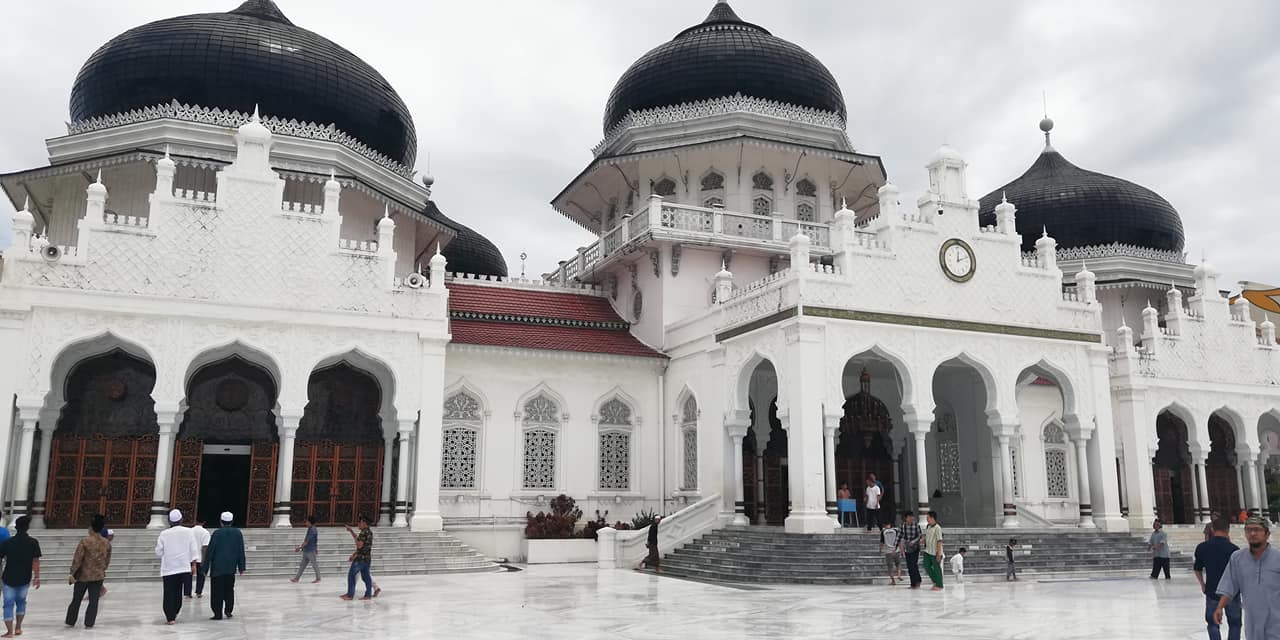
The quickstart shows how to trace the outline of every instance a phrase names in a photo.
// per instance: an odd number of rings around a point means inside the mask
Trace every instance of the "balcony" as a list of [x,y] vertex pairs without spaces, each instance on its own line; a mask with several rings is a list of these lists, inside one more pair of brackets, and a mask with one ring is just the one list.
[[817,255],[831,254],[829,225],[783,218],[781,213],[763,216],[669,202],[655,195],[648,203],[622,218],[621,222],[588,247],[579,250],[577,255],[561,263],[560,267],[547,276],[549,280],[563,283],[575,280],[589,280],[592,273],[606,264],[614,257],[628,253],[630,249],[651,239],[719,246],[738,249],[759,249],[769,253],[787,254],[789,239],[801,231],[810,238],[813,253]]

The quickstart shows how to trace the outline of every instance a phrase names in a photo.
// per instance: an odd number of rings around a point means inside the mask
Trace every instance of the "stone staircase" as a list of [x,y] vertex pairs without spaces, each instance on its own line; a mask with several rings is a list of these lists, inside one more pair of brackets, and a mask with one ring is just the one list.
[[[833,534],[785,534],[780,527],[731,527],[715,530],[669,553],[662,561],[663,574],[706,581],[738,583],[842,584],[888,583],[883,557],[879,552],[879,536],[845,528]],[[1095,576],[1143,575],[1150,570],[1151,560],[1145,542],[1128,533],[1108,533],[1074,529],[946,529],[944,551],[948,558],[962,546],[969,549],[966,558],[966,576],[1003,578],[1005,567],[1004,547],[1010,537],[1018,538],[1020,553],[1016,558],[1020,578],[1067,574]],[[1190,555],[1174,551],[1173,568],[1190,569]]]
[[[1196,546],[1205,540],[1203,533],[1204,524],[1183,525],[1171,524],[1163,527],[1169,538],[1169,543],[1171,552],[1181,551],[1188,556],[1192,556]],[[1233,524],[1231,533],[1234,542],[1238,545],[1243,544],[1243,532],[1241,525]],[[1151,532],[1147,531],[1142,534],[1144,540],[1149,538]]]
[[[407,529],[374,528],[373,575],[429,574],[495,571],[501,568],[445,532],[414,532]],[[244,529],[248,575],[256,577],[292,577],[301,558],[293,549],[304,539],[304,528],[288,529]],[[153,551],[158,531],[116,529],[113,543],[112,560],[108,573],[108,581],[153,579],[159,576],[159,562]],[[85,535],[82,530],[32,530],[42,549],[42,570],[47,577],[60,576],[68,571],[77,544]],[[354,546],[350,536],[341,528],[320,528],[318,559],[323,577],[330,579],[345,578],[348,558]],[[303,580],[314,579],[309,566]]]

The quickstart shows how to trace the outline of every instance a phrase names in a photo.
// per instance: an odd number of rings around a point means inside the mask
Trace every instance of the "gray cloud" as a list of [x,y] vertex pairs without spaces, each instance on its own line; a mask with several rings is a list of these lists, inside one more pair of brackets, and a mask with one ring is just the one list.
[[[943,140],[959,148],[970,163],[970,192],[976,198],[1021,173],[1040,150],[1041,91],[1048,93],[1056,147],[1078,165],[1138,182],[1162,194],[1182,213],[1192,259],[1205,254],[1224,271],[1223,285],[1242,279],[1280,281],[1280,232],[1269,225],[1271,154],[1280,141],[1270,117],[1280,105],[1280,4],[1265,2],[1202,3],[1189,1],[940,3],[917,0],[889,3],[734,0],[739,15],[809,49],[832,69],[849,103],[849,137],[861,151],[882,155],[891,177],[911,199],[924,188],[923,162]],[[654,0],[638,5],[570,0],[534,3],[513,0],[415,5],[387,0],[364,0],[355,14],[350,3],[337,0],[276,0],[293,21],[343,44],[382,71],[413,111],[421,145],[419,168],[436,176],[435,200],[447,214],[494,239],[516,273],[521,251],[529,253],[528,273],[545,272],[594,237],[552,211],[546,202],[590,160],[589,149],[600,139],[602,111],[612,85],[633,60],[705,15],[712,1]],[[10,24],[25,25],[0,39],[0,82],[9,89],[0,128],[0,172],[44,165],[43,139],[61,134],[70,86],[81,63],[104,41],[133,26],[172,15],[232,9],[237,0],[136,0],[108,5],[64,0],[8,6]]]

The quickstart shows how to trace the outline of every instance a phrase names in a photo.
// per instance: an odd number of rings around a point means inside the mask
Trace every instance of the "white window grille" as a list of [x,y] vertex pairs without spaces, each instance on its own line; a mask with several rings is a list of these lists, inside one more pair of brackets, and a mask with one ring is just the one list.
[[1064,431],[1058,423],[1051,423],[1045,426],[1042,436],[1044,447],[1047,493],[1048,497],[1065,498],[1070,497],[1070,485],[1069,481],[1067,447],[1068,440]]
[[482,405],[477,398],[465,391],[459,391],[445,399],[442,432],[440,488],[445,489],[464,490],[477,489],[477,470],[479,451],[479,432],[483,417]]
[[631,406],[619,399],[614,398],[602,404],[599,410],[598,424],[600,429],[598,444],[598,462],[599,486],[600,490],[627,491],[631,488],[631,428],[633,423]]
[[696,401],[693,396],[689,396],[683,404],[681,420],[683,461],[683,475],[682,490],[696,490],[698,486],[698,458],[697,425],[698,411]]
[[772,203],[771,199],[765,196],[756,196],[753,200],[753,214],[760,216],[767,216],[771,215],[772,209]]
[[558,404],[543,394],[539,394],[525,403],[523,417],[524,435],[522,487],[529,490],[554,489],[556,485],[557,436],[561,418]]
[[796,207],[796,217],[798,221],[805,222],[815,222],[815,209],[812,204],[805,202],[801,202]]
[[961,490],[960,457],[960,449],[957,437],[957,428],[954,413],[946,412],[939,417],[935,422],[939,463],[940,467],[940,491],[945,494],[958,494]]

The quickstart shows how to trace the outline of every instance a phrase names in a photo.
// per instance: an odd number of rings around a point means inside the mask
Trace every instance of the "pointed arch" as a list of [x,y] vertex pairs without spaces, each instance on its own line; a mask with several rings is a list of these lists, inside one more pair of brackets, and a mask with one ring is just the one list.
[[782,384],[782,376],[778,366],[773,357],[757,349],[744,362],[738,372],[736,378],[733,382],[733,410],[746,411],[748,406],[752,379],[757,368],[766,362],[773,371],[779,388]]
[[[852,361],[869,358],[877,358],[888,362],[894,370],[902,407],[913,407],[917,399],[916,394],[917,385],[907,359],[898,352],[879,343],[874,343],[870,345],[858,345],[841,354],[841,373]],[[833,377],[837,384],[841,386],[837,395],[829,400],[832,406],[842,406],[847,395],[842,387],[843,383],[841,375]]]
[[930,368],[931,377],[936,376],[938,369],[950,361],[957,361],[974,370],[982,381],[985,388],[986,403],[985,410],[988,416],[1002,409],[1005,399],[997,382],[996,370],[984,360],[973,355],[966,351],[960,351],[949,355],[936,359]]
[[440,489],[444,491],[480,491],[483,476],[481,472],[483,461],[482,453],[487,423],[491,413],[487,399],[477,388],[463,377],[445,389],[442,420],[441,465]]
[[1080,416],[1085,408],[1081,406],[1081,397],[1077,391],[1075,382],[1065,368],[1048,358],[1040,358],[1036,362],[1023,366],[1015,372],[1015,385],[1029,372],[1053,381],[1057,386],[1062,396],[1063,407],[1062,416]]
[[698,476],[698,426],[700,419],[700,411],[695,393],[686,383],[677,395],[675,419],[680,434],[681,450],[681,484],[680,489],[684,491],[696,491],[699,485]]
[[309,369],[310,375],[328,368],[344,363],[373,377],[377,383],[381,392],[379,414],[385,432],[392,436],[396,430],[395,423],[398,418],[397,404],[404,405],[399,400],[397,390],[397,372],[387,359],[375,355],[368,350],[353,345],[341,350],[333,351],[314,360]]
[[670,198],[674,196],[676,192],[676,181],[664,173],[664,174],[652,183],[652,193],[666,198]]
[[[278,359],[270,354],[270,350],[238,338],[197,349],[187,360],[187,364],[182,380],[183,396],[194,375],[202,368],[233,357],[237,357],[264,370],[273,379],[279,396],[283,396],[285,378],[285,373]],[[305,386],[297,400],[301,404],[305,397]],[[305,379],[299,385],[305,385]]]
[[50,362],[47,371],[41,376],[49,385],[43,398],[30,400],[41,401],[47,408],[60,408],[67,402],[67,386],[71,373],[78,364],[89,359],[109,354],[114,351],[120,351],[157,369],[155,374],[159,380],[160,371],[151,349],[147,348],[142,341],[125,336],[113,330],[107,330],[93,335],[80,337],[67,342]]
[[521,474],[521,489],[528,491],[556,491],[560,484],[558,459],[560,434],[569,417],[564,398],[544,383],[540,383],[521,397],[515,414],[522,437]]
[[612,389],[598,397],[593,404],[593,410],[591,418],[593,424],[602,424],[608,416],[604,415],[606,407],[610,402],[619,402],[626,406],[628,423],[608,423],[612,424],[625,424],[635,426],[639,426],[641,419],[638,409],[640,405],[635,398],[626,392],[619,386],[614,386]]

